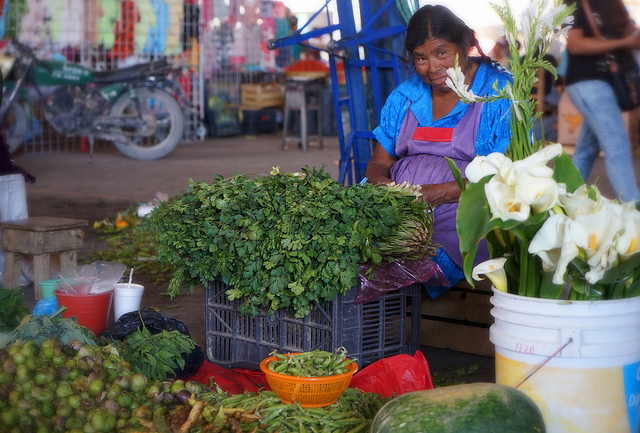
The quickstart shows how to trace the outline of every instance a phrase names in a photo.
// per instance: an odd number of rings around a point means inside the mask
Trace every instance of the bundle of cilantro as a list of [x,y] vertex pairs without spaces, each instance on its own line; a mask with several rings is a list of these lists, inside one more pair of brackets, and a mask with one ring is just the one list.
[[[374,264],[397,259],[389,254],[394,248],[388,245],[398,243],[393,237],[419,239],[420,243],[411,250],[411,258],[429,255],[432,224],[428,204],[417,200],[415,194],[406,188],[383,187],[367,184],[345,187],[337,183],[324,170],[304,168],[301,174],[281,173],[276,169],[268,176],[250,178],[242,173],[227,179],[217,176],[212,184],[190,182],[190,190],[178,199],[159,204],[139,228],[154,231],[158,239],[156,250],[158,260],[175,268],[168,289],[173,297],[182,289],[190,293],[198,282],[204,285],[218,278],[233,288],[227,292],[229,299],[240,299],[243,313],[259,314],[263,307],[272,312],[282,308],[292,309],[298,318],[307,315],[314,302],[331,301],[358,283],[359,264],[368,262]],[[401,255],[406,258],[409,253],[401,247]]]

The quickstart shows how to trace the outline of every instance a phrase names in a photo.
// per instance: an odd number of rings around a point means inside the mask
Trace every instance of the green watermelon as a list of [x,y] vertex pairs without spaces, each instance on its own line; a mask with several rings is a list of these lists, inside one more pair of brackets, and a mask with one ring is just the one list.
[[511,387],[490,383],[472,383],[441,387],[429,390],[416,391],[400,395],[387,403],[379,410],[372,423],[371,433],[542,433],[546,431],[541,411],[533,401],[526,394]]

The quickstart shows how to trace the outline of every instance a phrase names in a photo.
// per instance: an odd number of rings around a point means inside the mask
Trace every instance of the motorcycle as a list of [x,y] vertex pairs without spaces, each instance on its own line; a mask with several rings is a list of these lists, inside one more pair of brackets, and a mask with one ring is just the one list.
[[185,112],[190,112],[191,108],[179,85],[170,77],[171,65],[164,59],[114,70],[96,71],[75,63],[39,59],[30,48],[12,39],[8,44],[13,64],[5,76],[2,103],[0,107],[0,120],[10,152],[14,152],[24,140],[32,120],[31,97],[41,101],[45,119],[57,132],[69,137],[82,136],[88,139],[92,156],[95,138],[112,142],[121,153],[135,160],[155,160],[169,155],[182,139],[185,126]]

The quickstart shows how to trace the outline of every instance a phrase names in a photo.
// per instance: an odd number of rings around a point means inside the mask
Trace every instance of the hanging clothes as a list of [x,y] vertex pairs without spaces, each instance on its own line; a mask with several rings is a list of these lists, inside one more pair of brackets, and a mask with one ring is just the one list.
[[139,11],[133,0],[122,0],[120,5],[121,15],[120,19],[117,23],[115,33],[115,41],[113,47],[108,54],[110,58],[124,59],[131,56],[135,53],[135,44],[134,40],[135,34],[135,24],[139,21],[140,17]]
[[109,50],[113,48],[115,41],[115,34],[117,23],[121,13],[120,6],[120,2],[117,0],[100,0],[102,13],[97,23],[98,33],[96,42],[96,46],[102,46],[105,50]]
[[7,24],[8,6],[8,2],[3,1],[5,0],[0,0],[0,4],[1,2],[2,6],[0,9],[0,38],[3,38],[5,34],[7,31]]
[[150,30],[156,26],[156,18],[151,0],[134,0],[139,12],[139,19],[135,26],[134,40],[135,44],[136,52],[142,52],[150,36]]
[[2,19],[5,23],[4,30],[4,37],[13,39],[17,39],[20,32],[21,20],[15,18],[19,11],[26,11],[26,0],[10,0],[5,2],[3,17]]
[[184,8],[183,19],[183,23],[181,33],[182,50],[185,52],[190,51],[190,44],[192,40],[199,40],[199,21],[200,9],[197,4],[190,3],[191,0],[185,0],[183,7]]
[[167,3],[163,0],[151,0],[151,3],[156,20],[155,25],[151,25],[149,29],[149,35],[146,43],[143,49],[143,53],[153,55],[164,53],[165,49],[169,24],[169,8]]
[[84,17],[85,18],[84,25],[84,39],[83,43],[90,42],[90,46],[94,47],[98,45],[99,33],[99,29],[96,23],[98,23],[103,13],[100,0],[85,0],[86,9]]
[[48,0],[49,10],[49,18],[48,31],[50,39],[52,44],[57,45],[60,39],[60,34],[62,30],[62,13],[64,6],[64,0]]
[[167,4],[168,6],[169,21],[168,26],[164,54],[168,56],[178,54],[181,52],[181,37],[182,25],[184,14],[184,9],[180,0],[168,0]]
[[84,31],[84,26],[85,4],[84,0],[62,0],[63,8],[60,17],[62,27],[60,32],[60,36],[58,41],[60,48],[69,47],[78,47],[83,43]]
[[26,3],[27,12],[21,17],[20,31],[18,35],[18,41],[31,47],[40,47],[43,42],[43,39],[45,35],[45,29],[44,24],[45,20],[48,16],[47,7],[44,0],[27,0]]

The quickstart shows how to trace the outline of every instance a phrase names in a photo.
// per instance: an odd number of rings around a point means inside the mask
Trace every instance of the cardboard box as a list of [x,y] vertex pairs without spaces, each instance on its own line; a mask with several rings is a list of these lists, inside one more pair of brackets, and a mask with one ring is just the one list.
[[[572,103],[567,92],[563,92],[560,99],[558,109],[558,141],[565,146],[572,146],[576,144],[583,121],[583,117]],[[638,109],[632,111],[623,113],[623,118],[627,128],[632,147],[637,147],[639,143],[638,118]]]

